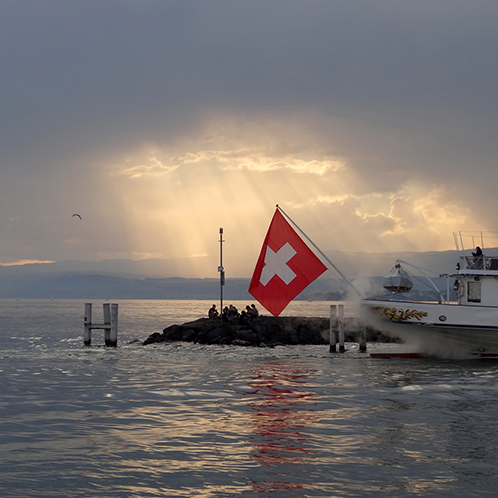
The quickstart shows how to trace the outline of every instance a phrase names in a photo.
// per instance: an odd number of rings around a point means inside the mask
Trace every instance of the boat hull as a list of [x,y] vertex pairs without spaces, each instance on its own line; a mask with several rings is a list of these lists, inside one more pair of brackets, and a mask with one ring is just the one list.
[[388,301],[378,300],[363,300],[361,304],[360,316],[364,324],[392,337],[397,337],[405,342],[414,346],[421,352],[426,354],[439,357],[498,356],[498,307],[484,306],[463,306],[456,304],[445,304],[418,302]]

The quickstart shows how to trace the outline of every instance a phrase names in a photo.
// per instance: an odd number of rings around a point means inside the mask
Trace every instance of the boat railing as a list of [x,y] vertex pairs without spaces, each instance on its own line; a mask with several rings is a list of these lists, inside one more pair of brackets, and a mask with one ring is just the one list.
[[460,258],[463,263],[463,268],[474,270],[498,270],[498,257],[490,256],[463,256]]

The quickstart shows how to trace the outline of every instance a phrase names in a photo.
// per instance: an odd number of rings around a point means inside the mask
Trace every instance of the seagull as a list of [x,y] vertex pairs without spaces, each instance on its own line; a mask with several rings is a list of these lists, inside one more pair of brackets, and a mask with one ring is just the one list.
[[76,213],[77,214],[73,214],[73,217],[78,217],[81,221],[82,219],[81,215],[80,215]]

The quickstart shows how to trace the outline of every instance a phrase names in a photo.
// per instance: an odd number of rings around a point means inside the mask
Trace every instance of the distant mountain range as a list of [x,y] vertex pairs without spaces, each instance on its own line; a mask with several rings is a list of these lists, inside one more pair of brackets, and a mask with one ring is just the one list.
[[[142,260],[66,261],[62,262],[11,266],[0,266],[0,298],[36,298],[113,299],[205,299],[214,300],[220,297],[220,287],[219,278],[183,278],[174,276],[180,266],[178,261],[153,259]],[[455,269],[459,254],[455,251],[388,254],[343,253],[335,252],[326,253],[330,260],[349,278],[357,281],[361,285],[378,286],[378,279],[372,278],[384,275],[394,266],[396,257],[422,268],[430,277],[437,277],[439,273],[452,273]],[[339,299],[347,293],[347,287],[332,269],[310,285],[300,297],[302,299],[317,299],[321,298]],[[227,299],[239,300],[252,299],[248,292],[250,277],[243,278],[227,278],[224,293]],[[431,270],[438,273],[427,273]],[[212,272],[217,275],[216,269]]]

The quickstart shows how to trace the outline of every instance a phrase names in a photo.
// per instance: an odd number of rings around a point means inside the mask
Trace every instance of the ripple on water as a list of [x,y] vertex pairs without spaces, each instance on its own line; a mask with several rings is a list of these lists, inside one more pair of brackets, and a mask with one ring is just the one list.
[[[441,497],[494,495],[496,487],[496,424],[498,375],[493,362],[438,362],[426,360],[372,359],[349,343],[345,354],[330,355],[326,346],[259,348],[218,347],[187,344],[162,344],[151,348],[123,342],[116,348],[82,347],[79,321],[75,327],[78,340],[61,332],[52,337],[46,332],[28,331],[29,342],[16,332],[19,343],[1,350],[0,436],[2,441],[0,495],[8,497],[125,497],[190,496],[219,497],[236,496]],[[397,345],[369,345],[371,351],[391,349]],[[51,323],[48,317],[39,323]]]

